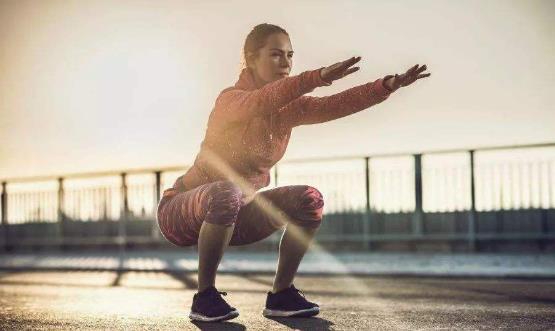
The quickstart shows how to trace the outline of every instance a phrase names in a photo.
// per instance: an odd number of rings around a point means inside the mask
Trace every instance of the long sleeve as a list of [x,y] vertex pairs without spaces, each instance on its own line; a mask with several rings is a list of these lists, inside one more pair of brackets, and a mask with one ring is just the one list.
[[280,110],[280,121],[285,125],[291,127],[302,125],[321,123],[341,118],[360,111],[377,104],[387,99],[391,93],[383,85],[384,78],[381,78],[376,81],[354,87],[333,95],[322,97],[303,96],[293,101]]
[[306,71],[298,75],[283,78],[265,85],[259,89],[249,90],[238,88],[232,88],[224,90],[217,99],[214,111],[214,116],[226,123],[245,121],[253,117],[261,115],[265,113],[276,111],[297,98],[312,91],[317,87],[332,85],[323,80],[320,75],[321,68],[310,71]]

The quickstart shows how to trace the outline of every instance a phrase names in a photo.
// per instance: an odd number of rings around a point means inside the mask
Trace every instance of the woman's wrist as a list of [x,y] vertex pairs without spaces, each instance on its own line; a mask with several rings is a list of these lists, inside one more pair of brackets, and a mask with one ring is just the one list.
[[333,83],[329,81],[323,78],[325,77],[322,74],[322,70],[326,68],[324,67],[323,67],[319,69],[318,70],[320,80],[326,84],[328,86],[332,84]]
[[396,90],[394,86],[395,76],[393,75],[389,75],[385,76],[382,82],[383,87],[390,92],[394,92]]

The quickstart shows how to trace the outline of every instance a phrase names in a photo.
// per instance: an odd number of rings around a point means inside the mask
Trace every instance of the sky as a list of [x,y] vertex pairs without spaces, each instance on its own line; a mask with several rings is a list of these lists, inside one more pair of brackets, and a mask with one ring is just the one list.
[[58,1],[0,0],[0,178],[188,165],[193,161],[204,135],[208,116],[220,91],[234,84],[240,70],[241,51],[246,35],[257,24],[266,22],[280,25],[288,31],[295,54],[292,74],[323,67],[353,56],[362,56],[360,71],[330,86],[316,89],[311,95],[318,96],[330,95],[390,74],[402,73],[415,64],[426,64],[432,75],[396,92],[385,102],[350,116],[331,122],[295,128],[284,160],[318,157],[382,154],[555,142],[555,113],[552,103],[555,81],[555,1],[408,1],[217,1]]

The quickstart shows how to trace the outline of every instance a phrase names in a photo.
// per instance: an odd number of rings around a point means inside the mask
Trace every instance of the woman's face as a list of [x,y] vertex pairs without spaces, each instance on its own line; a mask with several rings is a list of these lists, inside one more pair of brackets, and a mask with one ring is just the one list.
[[258,50],[258,54],[251,63],[250,66],[253,70],[257,85],[261,86],[267,83],[289,76],[292,68],[292,62],[293,52],[290,40],[286,34],[280,33],[275,33],[267,37],[266,43],[264,47]]

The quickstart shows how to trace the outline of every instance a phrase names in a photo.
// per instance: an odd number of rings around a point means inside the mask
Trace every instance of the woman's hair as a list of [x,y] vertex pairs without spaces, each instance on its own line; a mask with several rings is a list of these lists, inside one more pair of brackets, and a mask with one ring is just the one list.
[[[267,23],[263,23],[255,26],[250,32],[247,36],[244,45],[242,52],[242,56],[241,69],[248,67],[249,61],[251,57],[256,57],[260,48],[264,47],[266,43],[267,37],[275,33],[283,33],[288,36],[289,36],[287,32],[282,28],[276,25],[271,24]],[[250,56],[248,57],[248,53]]]

